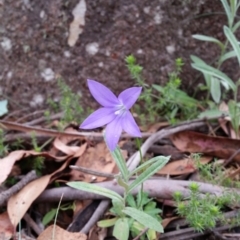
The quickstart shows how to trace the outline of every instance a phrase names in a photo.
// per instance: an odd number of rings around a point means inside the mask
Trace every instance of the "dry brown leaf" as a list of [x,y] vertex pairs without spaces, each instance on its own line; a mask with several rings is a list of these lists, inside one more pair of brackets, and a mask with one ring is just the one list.
[[[112,157],[105,143],[101,142],[102,143],[98,143],[95,147],[89,147],[84,153],[77,161],[75,164],[76,166],[80,166],[91,169],[95,171],[98,171],[108,173],[112,173],[113,170],[115,166],[115,162]],[[91,182],[93,176],[88,174],[83,173],[72,169],[71,173],[72,177],[71,176],[71,181],[82,180],[82,181]],[[100,182],[106,179],[105,177],[96,177],[96,182]]]
[[55,156],[48,154],[50,153],[44,152],[40,153],[32,150],[19,150],[11,152],[8,156],[7,156],[1,159],[0,160],[0,170],[1,168],[0,175],[0,184],[6,180],[12,169],[15,162],[20,160],[23,158],[31,156],[43,156],[54,159],[58,161],[62,161],[66,159],[67,157],[68,156],[60,157]]
[[59,138],[56,138],[53,143],[54,147],[67,155],[74,155],[76,151],[77,152],[79,149],[79,147],[77,146],[68,146],[62,142]]
[[[157,174],[168,175],[179,175],[191,173],[195,172],[197,169],[195,165],[195,161],[194,160],[190,158],[186,158],[186,159],[174,161],[175,162],[170,162],[157,172]],[[212,157],[202,157],[200,160],[201,164],[205,164],[209,163],[212,159]]]
[[[240,140],[227,138],[223,137],[214,137],[208,136],[204,134],[199,133],[190,131],[184,131],[171,135],[171,139],[174,145],[180,150],[184,152],[197,153],[203,153],[216,157],[227,159],[231,157],[235,152],[239,150],[240,142]],[[240,161],[240,154],[239,154],[234,157],[234,160],[239,161]]]
[[5,181],[11,171],[12,168],[15,162],[18,161],[24,157],[29,157],[27,156],[33,155],[38,156],[36,155],[41,155],[41,153],[33,151],[18,150],[12,152],[7,156],[1,159],[0,160],[0,170],[1,168],[0,175],[0,184]]
[[7,208],[10,220],[11,220],[12,224],[16,227],[19,222],[24,215],[25,214],[32,203],[45,189],[49,183],[52,178],[56,175],[63,170],[64,170],[71,160],[71,158],[69,158],[60,168],[51,174],[41,177],[29,183],[24,187],[16,194],[10,197],[7,204]]
[[[76,140],[81,140],[84,138],[75,136],[69,136],[61,135],[55,139],[53,143],[53,145],[49,152],[53,155],[58,155],[59,151],[69,156],[71,156],[78,157],[82,155],[85,150],[83,149],[86,148],[86,144],[83,146],[69,146],[68,144]],[[79,132],[71,127],[64,129],[64,133],[70,133],[74,134]]]
[[33,181],[28,184],[16,194],[14,195],[8,200],[7,209],[9,216],[10,219],[13,225],[16,227],[20,220],[24,215],[34,200],[41,194],[48,184],[50,180],[51,176],[52,175],[47,175]]
[[7,240],[11,238],[13,234],[15,229],[10,220],[7,212],[3,212],[5,213],[0,214],[0,239],[3,240]]
[[156,132],[160,129],[164,127],[170,126],[169,125],[169,123],[167,122],[162,122],[158,123],[155,123],[149,126],[148,127],[147,132],[151,133],[155,133]]
[[164,229],[165,229],[168,224],[174,220],[181,218],[179,217],[170,217],[172,218],[167,218],[163,219],[162,223],[161,223]]
[[37,239],[38,240],[74,240],[86,240],[87,238],[87,236],[85,234],[78,232],[79,233],[69,232],[63,229],[56,225],[51,225],[42,232]]

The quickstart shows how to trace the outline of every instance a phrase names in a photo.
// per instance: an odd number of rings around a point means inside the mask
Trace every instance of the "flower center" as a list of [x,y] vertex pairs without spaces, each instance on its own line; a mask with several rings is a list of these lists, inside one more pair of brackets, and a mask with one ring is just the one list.
[[119,105],[118,104],[117,109],[114,113],[116,115],[123,115],[126,111],[126,107],[122,104],[123,105]]

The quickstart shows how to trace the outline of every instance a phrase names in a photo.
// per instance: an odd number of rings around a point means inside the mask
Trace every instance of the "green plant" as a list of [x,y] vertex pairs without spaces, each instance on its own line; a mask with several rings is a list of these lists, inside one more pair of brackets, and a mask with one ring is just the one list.
[[[222,94],[221,86],[227,90],[232,90],[233,94],[233,100],[228,101],[228,114],[230,115],[233,128],[238,138],[239,138],[240,109],[239,108],[240,105],[237,101],[237,96],[239,83],[239,79],[236,83],[225,74],[221,70],[221,65],[227,60],[231,58],[236,57],[240,66],[240,48],[239,43],[235,35],[236,30],[240,27],[240,21],[235,22],[237,11],[240,5],[240,0],[221,0],[223,6],[228,20],[228,26],[223,26],[223,31],[226,38],[226,42],[221,42],[221,41],[213,37],[198,34],[192,36],[196,39],[203,41],[211,42],[217,44],[220,48],[220,54],[217,60],[214,62],[216,66],[211,66],[206,63],[201,59],[195,56],[190,56],[193,62],[192,67],[198,70],[203,73],[205,79],[206,85],[205,89],[208,91],[208,97],[210,92],[212,98],[217,105],[220,102]],[[216,106],[213,110],[202,113],[199,117],[207,117],[212,116],[213,112],[216,113]],[[218,110],[218,114],[220,115],[223,113]]]
[[[155,205],[147,205],[146,196],[141,190],[140,194],[137,198],[138,204],[135,204],[131,195],[131,191],[137,187],[141,186],[144,181],[146,180],[164,166],[168,161],[170,157],[165,157],[161,156],[155,157],[137,167],[134,171],[128,171],[126,163],[118,146],[114,151],[110,151],[119,169],[120,173],[116,177],[117,182],[124,190],[123,196],[110,190],[89,183],[81,182],[69,182],[68,185],[74,188],[102,195],[107,197],[111,199],[113,204],[112,211],[115,216],[115,218],[102,222],[106,227],[114,225],[113,234],[117,239],[123,240],[127,240],[129,237],[129,232],[137,232],[134,230],[138,226],[143,226],[151,229],[150,232],[153,231],[163,232],[163,229],[160,223],[152,214],[156,215]],[[131,181],[129,180],[136,175],[138,176]],[[146,169],[145,172],[141,170]],[[149,215],[148,209],[151,213]],[[125,229],[123,231],[119,229]],[[143,208],[147,206],[147,208]]]
[[199,191],[199,187],[197,183],[192,182],[190,186],[190,197],[187,199],[182,199],[181,193],[177,192],[173,195],[176,202],[177,209],[177,213],[181,216],[185,217],[187,222],[197,231],[201,232],[207,229],[211,229],[215,227],[217,222],[218,221],[222,220],[223,216],[220,205],[216,202],[216,197],[208,194],[204,197],[202,197]]
[[[156,202],[149,198],[147,193],[140,191],[139,190],[136,200],[133,195],[129,194],[126,199],[127,206],[129,206],[133,208],[138,209],[151,216],[160,222],[162,221],[161,216],[160,218],[159,213],[161,213],[161,210],[157,208],[156,203]],[[130,230],[132,237],[135,237],[139,235],[145,228],[145,226],[137,221],[127,217],[128,221],[129,223],[130,221]],[[110,227],[114,225],[118,219],[118,213],[117,213],[115,208],[114,207],[109,211],[116,217],[107,220],[103,220],[98,222],[98,226],[101,227]],[[145,239],[153,240],[156,239],[156,231],[152,229],[148,229],[145,234],[142,235],[140,239],[144,240]]]
[[8,149],[8,145],[5,145],[4,142],[4,132],[1,128],[0,130],[0,157],[4,157],[5,155],[6,153],[7,155]]
[[141,105],[136,105],[135,109],[139,116],[142,123],[145,123],[144,120],[146,121],[146,114],[148,117],[148,121],[153,122],[157,119],[159,115],[164,116],[169,122],[174,123],[176,122],[176,116],[178,115],[179,119],[189,119],[194,118],[197,114],[198,101],[190,97],[183,91],[179,89],[181,84],[181,80],[178,75],[181,73],[182,67],[184,64],[181,58],[177,58],[175,62],[175,71],[169,73],[169,80],[164,87],[156,84],[154,84],[151,86],[145,83],[144,79],[142,77],[142,72],[143,68],[137,64],[135,57],[132,55],[128,55],[125,60],[130,73],[132,78],[136,80],[137,84],[143,87],[143,92],[139,99],[143,101],[145,111],[147,112],[143,112]]
[[[78,122],[83,120],[92,110],[89,108],[85,109],[85,112],[81,104],[81,96],[78,94],[73,93],[70,87],[65,83],[63,79],[59,78],[58,81],[58,85],[59,91],[61,95],[61,99],[60,99],[59,103],[57,103],[51,99],[47,99],[49,100],[47,101],[49,106],[52,111],[57,112],[61,111],[63,112],[63,116],[60,120],[64,123],[62,124],[73,122]],[[50,112],[48,109],[45,113],[46,118],[49,118],[50,114]]]
[[73,210],[74,210],[75,207],[74,204],[69,204],[67,203],[62,205],[58,204],[60,205],[56,208],[53,208],[48,212],[45,214],[42,220],[43,225],[45,226],[51,222],[60,210],[62,211]]

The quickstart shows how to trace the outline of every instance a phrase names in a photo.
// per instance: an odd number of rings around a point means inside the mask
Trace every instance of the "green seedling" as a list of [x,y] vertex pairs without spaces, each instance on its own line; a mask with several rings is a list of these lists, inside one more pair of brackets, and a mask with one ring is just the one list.
[[[228,102],[228,109],[227,113],[231,118],[231,123],[238,139],[239,137],[240,111],[240,105],[238,102],[237,96],[238,92],[239,80],[234,81],[223,72],[221,71],[221,67],[224,62],[229,59],[236,57],[240,66],[240,49],[239,42],[237,38],[235,33],[240,26],[240,21],[237,20],[237,12],[240,6],[240,0],[221,0],[224,9],[227,17],[228,22],[228,26],[223,26],[223,31],[226,38],[225,42],[222,42],[214,37],[197,34],[192,36],[199,40],[213,43],[217,45],[220,49],[220,54],[217,60],[213,62],[213,66],[206,63],[200,58],[195,56],[190,56],[193,62],[191,66],[202,73],[205,79],[206,86],[205,88],[208,92],[208,97],[211,93],[212,100],[217,104],[221,103],[220,102],[223,94],[222,89],[224,89],[227,91],[232,91],[234,99]],[[200,117],[210,117],[217,112],[220,117],[224,113],[218,110],[216,104],[213,108],[201,114]]]

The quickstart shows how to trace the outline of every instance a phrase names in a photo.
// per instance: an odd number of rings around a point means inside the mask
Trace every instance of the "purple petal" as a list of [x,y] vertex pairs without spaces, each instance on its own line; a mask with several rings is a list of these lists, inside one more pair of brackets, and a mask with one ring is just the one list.
[[141,133],[139,128],[134,119],[132,115],[129,111],[126,111],[125,115],[124,116],[123,118],[122,116],[121,123],[122,127],[124,131],[131,135],[135,137],[141,137]]
[[114,108],[100,108],[94,112],[87,118],[84,121],[80,126],[80,128],[85,129],[92,129],[105,125],[114,120],[115,117],[116,119],[116,115],[114,113]]
[[119,101],[115,95],[106,87],[102,84],[96,81],[92,80],[87,80],[88,82],[88,86],[90,91],[92,95],[98,103],[105,107],[112,107],[119,104]]
[[110,151],[114,151],[114,150],[116,147],[119,140],[120,136],[122,132],[122,128],[120,122],[121,119],[118,117],[113,121],[108,124],[106,128],[106,133],[105,138],[106,136],[106,142],[110,150]]
[[138,97],[139,97],[140,93],[141,93],[142,87],[131,87],[133,88],[129,88],[120,93],[120,95],[118,97],[119,101],[124,104],[127,109],[130,109],[135,102],[136,102]]

